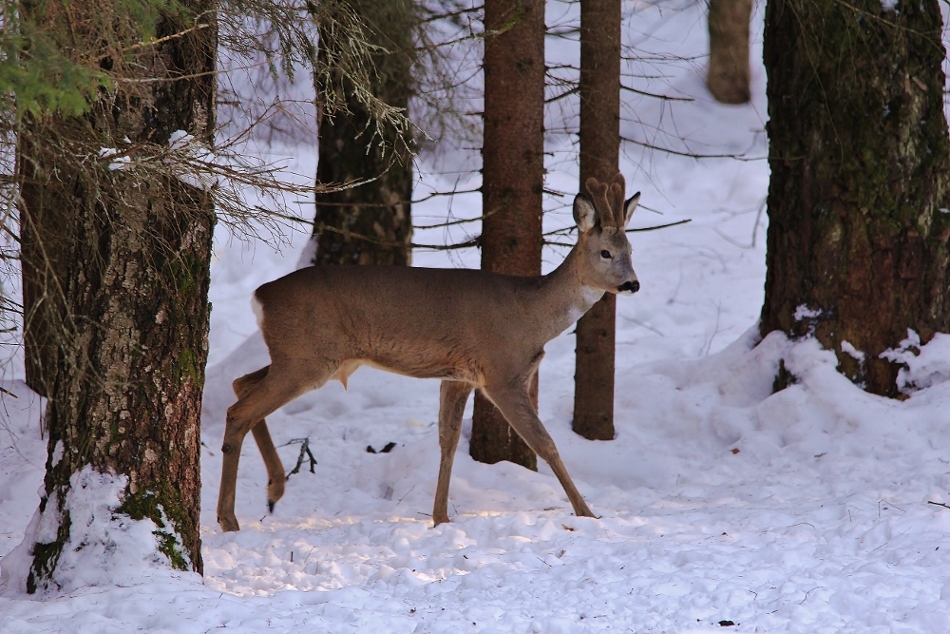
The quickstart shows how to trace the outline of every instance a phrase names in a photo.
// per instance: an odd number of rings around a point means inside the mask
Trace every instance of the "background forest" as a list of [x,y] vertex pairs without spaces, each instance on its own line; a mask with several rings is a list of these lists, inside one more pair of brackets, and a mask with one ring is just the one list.
[[[265,505],[266,476],[252,443],[245,443],[237,494],[238,533],[222,533],[215,520],[221,442],[233,379],[268,362],[247,301],[255,286],[319,259],[415,265],[488,267],[489,219],[502,217],[488,190],[489,100],[483,45],[526,22],[504,20],[483,38],[492,7],[387,5],[394,13],[360,18],[360,3],[308,5],[301,21],[236,3],[214,17],[199,3],[128,18],[121,5],[96,17],[20,4],[20,41],[3,32],[4,59],[44,61],[43,46],[88,40],[79,66],[46,92],[26,92],[31,64],[3,67],[7,153],[4,314],[8,326],[0,433],[0,631],[306,631],[459,632],[947,631],[948,420],[947,223],[943,29],[938,3],[753,3],[749,102],[725,106],[710,95],[709,6],[692,0],[621,3],[618,166],[642,201],[630,234],[642,291],[616,302],[616,384],[609,440],[587,440],[577,432],[581,334],[571,329],[550,343],[540,374],[539,412],[597,519],[575,517],[549,467],[481,463],[474,445],[484,441],[524,463],[515,440],[494,430],[480,440],[478,413],[468,406],[450,499],[450,524],[432,528],[429,515],[438,462],[438,385],[368,370],[299,399],[268,419],[284,465],[297,468],[272,516]],[[584,171],[584,86],[578,86],[580,4],[547,2],[544,8],[543,129],[537,209],[502,226],[500,236],[536,221],[545,238],[518,238],[536,251],[538,271],[551,271],[572,244],[570,205]],[[400,41],[371,28],[411,13],[427,27]],[[528,141],[501,126],[497,155]],[[393,50],[416,54],[383,71]],[[516,184],[530,182],[509,162],[501,165]],[[409,70],[412,90],[388,80]]]

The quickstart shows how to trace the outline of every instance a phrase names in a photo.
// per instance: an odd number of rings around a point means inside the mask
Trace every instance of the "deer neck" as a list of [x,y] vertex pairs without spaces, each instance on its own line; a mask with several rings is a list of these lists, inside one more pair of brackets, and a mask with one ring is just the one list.
[[547,320],[549,339],[559,334],[571,326],[593,306],[603,296],[605,291],[585,284],[582,273],[581,255],[575,246],[559,267],[544,277],[540,288],[539,299],[540,306]]

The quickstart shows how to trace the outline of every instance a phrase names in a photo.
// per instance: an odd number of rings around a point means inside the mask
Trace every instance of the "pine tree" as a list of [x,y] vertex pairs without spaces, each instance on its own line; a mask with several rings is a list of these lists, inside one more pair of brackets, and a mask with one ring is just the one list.
[[[483,270],[525,276],[541,274],[544,114],[544,0],[487,0],[485,4],[485,91],[482,190],[484,219],[481,240]],[[510,427],[505,419],[483,395],[476,393],[470,454],[478,461],[490,463],[507,460],[536,469],[536,456]]]
[[[611,182],[618,171],[619,151],[621,27],[621,4],[619,0],[581,0],[580,130],[580,183],[592,177],[604,182]],[[615,332],[616,295],[608,293],[577,323],[575,394],[572,429],[588,439],[610,440],[615,437],[614,417]]]
[[[321,23],[319,43],[319,63],[328,69],[316,75],[319,100],[317,182],[323,184],[366,183],[336,191],[317,194],[313,237],[317,241],[314,264],[385,264],[408,265],[411,259],[412,136],[410,130],[376,120],[371,107],[356,92],[354,82],[340,71],[347,52],[342,38],[352,37],[345,28],[325,15]],[[359,19],[367,43],[376,48],[370,59],[375,72],[370,86],[360,86],[391,107],[407,112],[414,85],[412,72],[415,56],[413,36],[418,18],[414,0],[346,0],[347,11]],[[328,101],[327,95],[334,97],[337,103]]]
[[106,5],[22,4],[22,18],[42,27],[65,55],[82,55],[110,78],[105,87],[89,96],[83,112],[56,109],[23,113],[17,148],[24,279],[35,285],[26,299],[26,339],[38,327],[47,351],[34,357],[47,395],[48,463],[40,509],[44,530],[31,536],[33,561],[26,588],[30,591],[58,586],[57,568],[67,549],[94,548],[88,526],[71,519],[69,499],[89,478],[106,477],[123,489],[106,522],[116,525],[137,521],[152,522],[159,557],[176,569],[202,571],[199,525],[200,474],[199,470],[200,416],[210,308],[207,299],[214,211],[209,192],[176,169],[174,145],[190,138],[210,148],[214,126],[216,28],[214,8],[203,0],[189,0],[170,8],[167,4],[113,3]]
[[750,99],[749,26],[753,0],[709,0],[708,24],[710,57],[707,75],[707,86],[714,97],[720,102],[730,104],[747,103]]
[[[837,356],[839,370],[871,393],[899,397],[896,379],[902,364],[887,352],[916,337],[922,345],[939,332],[950,332],[950,274],[948,270],[950,143],[944,109],[942,22],[938,1],[882,3],[877,0],[768,0],[764,52],[768,83],[771,182],[768,195],[767,278],[760,327],[763,336],[777,330],[794,338],[812,336]],[[793,378],[782,372],[777,388]]]

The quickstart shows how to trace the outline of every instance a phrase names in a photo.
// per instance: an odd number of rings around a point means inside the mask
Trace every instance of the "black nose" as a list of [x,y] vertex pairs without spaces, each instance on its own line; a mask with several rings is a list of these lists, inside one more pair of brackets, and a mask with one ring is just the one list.
[[640,283],[636,280],[631,281],[626,282],[618,288],[619,292],[625,292],[636,293],[640,288]]

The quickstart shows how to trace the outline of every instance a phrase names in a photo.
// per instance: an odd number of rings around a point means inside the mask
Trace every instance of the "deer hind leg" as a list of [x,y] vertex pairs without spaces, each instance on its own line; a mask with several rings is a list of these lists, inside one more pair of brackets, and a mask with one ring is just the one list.
[[447,511],[449,486],[454,457],[460,435],[464,410],[468,397],[472,390],[472,386],[467,383],[455,381],[442,381],[440,391],[440,406],[438,427],[441,455],[438,479],[433,511],[433,520],[435,525],[449,522]]
[[549,465],[561,484],[574,510],[576,516],[595,517],[588,507],[572,480],[558,452],[554,442],[540,420],[528,392],[527,387],[535,377],[533,373],[528,379],[509,382],[502,386],[487,386],[483,391],[501,412],[512,427],[533,451]]
[[265,464],[268,476],[267,495],[268,512],[273,512],[276,503],[283,497],[286,479],[286,473],[267,428],[266,421],[262,419],[259,423],[252,427],[252,433]]
[[285,478],[283,469],[264,421],[265,417],[301,394],[322,385],[332,373],[333,368],[326,368],[318,380],[314,380],[314,372],[289,372],[275,373],[272,365],[237,379],[234,384],[235,391],[239,396],[238,401],[228,409],[222,452],[222,470],[217,509],[218,522],[224,531],[239,531],[239,524],[234,513],[236,483],[241,448],[247,431],[261,429],[253,434],[265,461],[270,481],[268,488],[269,503],[275,502],[274,494],[282,491]]
[[[267,494],[269,511],[273,511],[274,505],[283,496],[286,478],[286,473],[272,440],[265,420],[262,419],[253,424],[251,430],[266,467],[268,478]],[[269,370],[269,366],[237,379],[233,383],[233,389],[239,400],[247,395],[255,385],[267,376]]]

